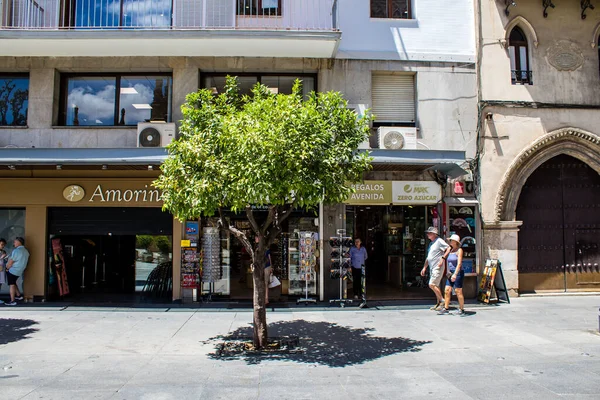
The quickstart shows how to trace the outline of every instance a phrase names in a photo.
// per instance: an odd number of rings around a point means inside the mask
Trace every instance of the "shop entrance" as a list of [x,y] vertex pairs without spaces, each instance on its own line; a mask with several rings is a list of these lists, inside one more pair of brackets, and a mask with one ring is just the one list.
[[518,264],[519,276],[519,290],[523,292],[597,290],[600,286],[600,214],[596,211],[600,205],[600,177],[597,172],[583,162],[570,156],[562,155],[553,158],[541,165],[527,180],[522,190],[516,212],[516,218],[523,222],[519,232],[519,260]]
[[[158,208],[51,208],[48,213],[49,249],[49,264],[47,270],[47,295],[50,300],[63,297],[76,302],[113,302],[168,301],[172,300],[172,216]],[[62,264],[66,277],[67,287],[63,283]]]
[[355,238],[361,238],[369,257],[366,264],[367,284],[367,298],[372,299],[391,299],[430,298],[434,295],[427,285],[428,277],[422,278],[420,273],[426,257],[427,241],[425,231],[434,219],[435,208],[428,206],[346,206],[348,223],[347,230]]

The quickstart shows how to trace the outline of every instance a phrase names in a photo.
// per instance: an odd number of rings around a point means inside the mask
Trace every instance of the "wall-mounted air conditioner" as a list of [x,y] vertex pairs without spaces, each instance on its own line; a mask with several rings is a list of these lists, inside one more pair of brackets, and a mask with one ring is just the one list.
[[380,149],[389,149],[398,150],[402,149],[409,150],[413,150],[417,149],[417,127],[378,127],[378,141]]
[[164,147],[171,143],[171,141],[175,138],[176,128],[175,123],[155,122],[145,122],[141,123],[138,123],[138,141],[137,147]]
[[[368,104],[347,104],[347,108],[355,112],[356,112],[359,117],[360,118],[364,117],[368,108]],[[368,139],[367,139],[358,146],[359,149],[371,149],[370,144]]]

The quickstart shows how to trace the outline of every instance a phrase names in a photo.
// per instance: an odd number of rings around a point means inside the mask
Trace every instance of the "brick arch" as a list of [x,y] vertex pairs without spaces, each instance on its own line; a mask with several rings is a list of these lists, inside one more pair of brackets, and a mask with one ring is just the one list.
[[536,140],[519,154],[511,164],[500,183],[496,199],[495,221],[514,221],[516,217],[516,210],[521,191],[528,178],[541,164],[558,155],[565,154],[583,161],[600,174],[600,136],[575,128],[564,128],[549,133]]

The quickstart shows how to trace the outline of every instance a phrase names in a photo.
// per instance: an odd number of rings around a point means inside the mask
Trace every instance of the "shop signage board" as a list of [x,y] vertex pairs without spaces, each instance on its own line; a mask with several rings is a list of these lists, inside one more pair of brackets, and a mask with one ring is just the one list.
[[489,303],[491,299],[493,291],[495,291],[497,302],[502,300],[510,303],[509,297],[501,267],[501,261],[494,259],[486,260],[484,269],[479,287],[478,300],[485,303]]
[[441,187],[438,183],[430,181],[393,181],[392,186],[393,204],[402,205],[425,205],[438,203],[441,199]]
[[366,181],[352,185],[355,191],[350,196],[345,203],[351,205],[387,205],[391,204],[398,205],[430,205],[438,203],[442,199],[441,194],[441,186],[435,182],[431,181]]

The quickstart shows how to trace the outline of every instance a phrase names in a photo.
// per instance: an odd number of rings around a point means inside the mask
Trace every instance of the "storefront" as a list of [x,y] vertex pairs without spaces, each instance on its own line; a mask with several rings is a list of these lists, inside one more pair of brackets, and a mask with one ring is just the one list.
[[[355,191],[344,204],[329,208],[325,218],[330,227],[328,234],[332,234],[341,228],[347,237],[360,238],[369,256],[366,263],[366,288],[367,298],[373,300],[414,299],[433,298],[433,293],[428,287],[428,271],[424,278],[420,274],[425,261],[429,242],[424,231],[430,226],[438,228],[441,237],[445,238],[455,233],[461,236],[461,243],[465,256],[463,265],[467,276],[465,287],[468,298],[475,296],[477,277],[479,228],[477,222],[478,208],[474,200],[449,196],[444,197],[443,187],[435,181],[418,181],[367,180],[354,186]],[[330,298],[338,298],[339,283],[337,278],[326,281],[326,292]],[[344,292],[342,296],[351,297],[351,282],[344,282]],[[336,260],[325,258],[323,268],[327,271]],[[326,246],[325,253],[337,251]]]
[[[181,276],[183,302],[198,301],[201,296],[205,299],[251,300],[253,296],[253,282],[250,256],[237,238],[227,231],[218,228],[217,220],[212,218],[203,218],[197,221],[186,221],[185,227]],[[283,231],[269,249],[269,253],[274,275],[281,281],[281,285],[271,290],[270,298],[276,301],[290,301],[306,296],[319,296],[319,267],[320,259],[318,243],[319,231],[319,215],[317,211],[294,210],[292,215],[282,223]],[[253,244],[254,236],[250,224],[245,215],[226,213],[225,217],[232,226],[246,234]],[[260,225],[267,217],[267,208],[254,208],[255,218]]]
[[1,234],[11,246],[14,236],[24,236],[31,256],[24,279],[24,290],[27,298],[34,301],[67,299],[78,302],[104,302],[171,301],[180,297],[178,278],[175,283],[173,270],[179,270],[179,246],[173,246],[181,236],[181,224],[161,210],[160,192],[151,186],[155,173],[116,171],[78,171],[69,173],[70,178],[56,177],[67,173],[54,171],[34,172],[47,177],[26,178],[22,177],[4,178],[0,215]]

